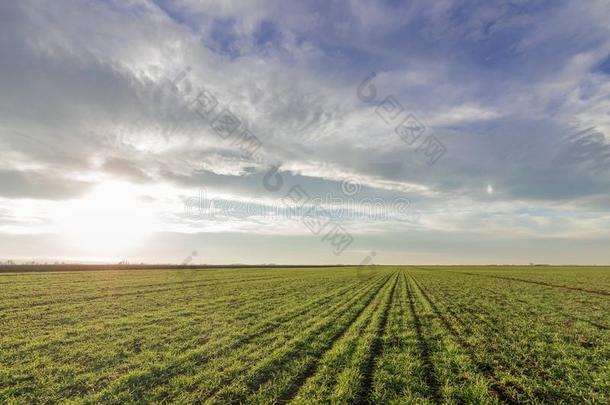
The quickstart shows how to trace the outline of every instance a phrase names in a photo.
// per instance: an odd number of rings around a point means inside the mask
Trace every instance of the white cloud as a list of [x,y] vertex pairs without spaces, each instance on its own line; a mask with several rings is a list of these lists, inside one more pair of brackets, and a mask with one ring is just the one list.
[[[224,220],[190,224],[178,215],[183,197],[202,187],[230,199],[272,203],[296,181],[316,195],[337,192],[343,180],[356,179],[366,193],[385,199],[408,198],[424,215],[417,227],[439,232],[454,231],[508,232],[521,237],[540,235],[579,237],[607,235],[588,216],[592,204],[605,213],[608,207],[595,201],[607,193],[610,182],[604,160],[610,133],[610,74],[595,69],[610,53],[609,7],[602,2],[554,5],[545,11],[475,2],[466,6],[454,1],[414,2],[411,6],[385,5],[369,1],[353,1],[340,4],[229,1],[219,2],[182,0],[174,3],[143,1],[85,3],[69,0],[46,3],[29,1],[2,4],[0,11],[12,18],[0,27],[2,60],[0,64],[0,145],[3,149],[0,227],[4,233],[36,233],[54,231],[50,207],[85,200],[100,185],[123,181],[155,203],[131,206],[133,210],[154,205],[155,231],[221,233],[226,232],[303,235],[303,228],[292,222],[265,223],[265,218],[227,216]],[[366,104],[355,95],[358,85],[370,71],[376,71],[377,102],[393,95],[407,113],[415,114],[426,127],[425,136],[433,135],[447,147],[447,152],[435,166],[428,166],[422,150],[403,142],[393,129],[400,120],[387,124],[376,112],[376,104]],[[207,89],[247,127],[262,141],[259,161],[242,156],[234,139],[223,140],[193,109],[192,98],[201,87]],[[286,187],[273,195],[260,183],[269,162],[280,164]],[[349,223],[354,233],[387,235],[396,227],[411,228],[399,221],[383,223]],[[193,89],[186,97],[168,91],[167,82],[186,70]],[[600,135],[586,138],[588,143],[564,140],[565,136],[593,126]],[[518,211],[532,203],[541,212],[527,215]],[[473,207],[466,215],[454,205]]]

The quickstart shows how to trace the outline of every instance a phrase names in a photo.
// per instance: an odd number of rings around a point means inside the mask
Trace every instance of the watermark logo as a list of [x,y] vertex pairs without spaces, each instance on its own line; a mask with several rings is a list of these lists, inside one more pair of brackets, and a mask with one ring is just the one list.
[[344,179],[341,183],[341,190],[345,196],[353,196],[359,193],[360,193],[362,187],[361,182],[354,178],[347,178],[349,179]]
[[191,196],[183,199],[185,217],[191,219],[223,220],[229,216],[236,217],[265,217],[266,222],[274,220],[290,220],[299,219],[313,233],[317,234],[322,225],[329,221],[357,221],[361,223],[368,222],[394,221],[407,222],[415,224],[419,222],[420,214],[413,208],[410,199],[399,197],[387,201],[379,197],[371,198],[358,198],[328,193],[323,196],[311,197],[307,191],[300,185],[294,185],[279,200],[264,204],[250,200],[209,198],[206,190],[201,190],[198,196]]
[[371,72],[357,87],[356,94],[358,99],[368,104],[376,105],[375,112],[378,117],[386,124],[393,127],[394,131],[403,142],[408,146],[425,157],[428,165],[432,166],[442,158],[448,150],[438,138],[430,134],[423,136],[427,129],[412,113],[408,113],[398,99],[392,95],[387,96],[380,102],[376,101],[378,92],[376,86],[372,83],[377,76],[375,72]]
[[191,253],[191,254],[184,258],[182,262],[181,261],[181,265],[189,265],[194,260],[192,259],[198,255],[198,254],[197,250],[193,250]]

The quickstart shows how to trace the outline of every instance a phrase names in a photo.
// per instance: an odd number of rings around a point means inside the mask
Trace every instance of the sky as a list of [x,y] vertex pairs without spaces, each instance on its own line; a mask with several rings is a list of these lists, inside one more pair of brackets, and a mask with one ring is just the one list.
[[610,264],[610,3],[606,1],[496,1],[482,0],[350,1],[60,0],[49,2],[24,0],[0,4],[0,260],[215,264],[236,263],[335,264],[383,263],[392,264]]

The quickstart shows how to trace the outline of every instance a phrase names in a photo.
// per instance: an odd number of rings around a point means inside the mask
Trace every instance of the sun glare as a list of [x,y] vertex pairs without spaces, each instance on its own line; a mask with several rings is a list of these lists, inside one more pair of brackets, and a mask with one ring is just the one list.
[[153,216],[148,205],[140,200],[133,186],[121,183],[105,183],[95,188],[93,192],[81,199],[71,201],[63,205],[58,214],[56,220],[64,237],[72,244],[83,249],[93,249],[106,253],[119,253],[125,248],[140,244],[147,235],[151,233]]

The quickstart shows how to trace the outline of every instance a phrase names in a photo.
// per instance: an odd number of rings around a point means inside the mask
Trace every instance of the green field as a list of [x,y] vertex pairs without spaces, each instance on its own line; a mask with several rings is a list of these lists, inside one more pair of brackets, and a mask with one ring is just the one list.
[[170,402],[189,403],[436,403],[610,403],[610,267],[404,267],[344,268],[98,271],[0,274],[0,403],[53,403],[69,401],[80,403]]

